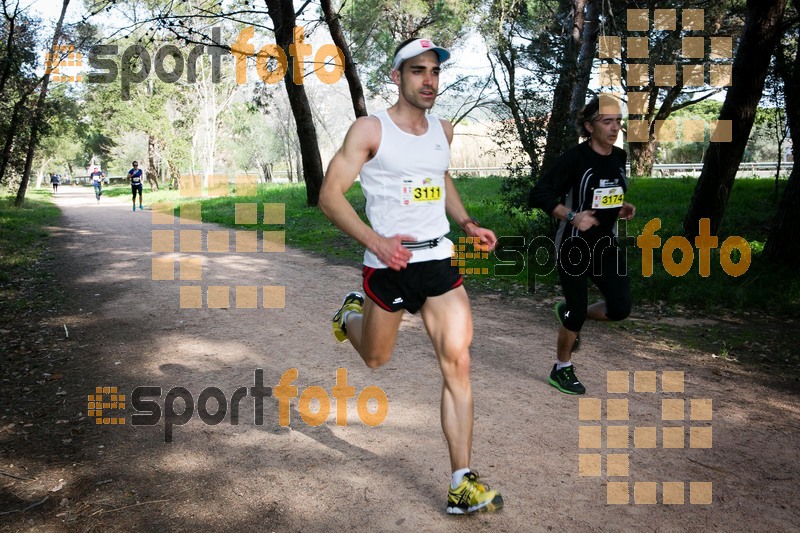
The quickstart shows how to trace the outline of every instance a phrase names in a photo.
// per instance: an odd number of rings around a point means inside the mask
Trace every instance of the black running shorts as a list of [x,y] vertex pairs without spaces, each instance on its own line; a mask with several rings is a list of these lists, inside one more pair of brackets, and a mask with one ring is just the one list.
[[363,288],[368,297],[382,308],[392,312],[404,309],[413,314],[417,312],[424,304],[427,298],[441,295],[463,284],[463,278],[456,267],[451,265],[451,258],[446,259],[409,263],[406,268],[398,271],[387,268],[376,269],[369,267],[363,267]]
[[135,199],[136,196],[138,191],[138,193],[141,198],[143,189],[141,181],[140,183],[135,184],[131,184],[132,190],[132,194]]

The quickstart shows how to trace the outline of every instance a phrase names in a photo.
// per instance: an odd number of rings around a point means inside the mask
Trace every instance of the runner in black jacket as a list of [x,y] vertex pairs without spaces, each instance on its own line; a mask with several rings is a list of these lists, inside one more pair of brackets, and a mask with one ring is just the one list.
[[[605,98],[603,111],[617,112],[600,114],[600,100],[596,96],[580,112],[577,123],[580,135],[585,141],[563,153],[530,192],[529,203],[560,220],[555,241],[556,263],[565,299],[556,305],[556,314],[560,324],[557,347],[557,358],[548,381],[560,391],[571,394],[585,394],[585,388],[576,377],[571,361],[571,352],[578,347],[578,335],[586,318],[598,320],[622,320],[629,315],[631,302],[624,252],[618,245],[616,234],[617,218],[629,220],[635,215],[635,207],[623,200],[628,186],[625,174],[626,153],[614,145],[621,127],[620,109],[605,109]],[[604,300],[588,305],[587,279],[591,279],[604,296]]]

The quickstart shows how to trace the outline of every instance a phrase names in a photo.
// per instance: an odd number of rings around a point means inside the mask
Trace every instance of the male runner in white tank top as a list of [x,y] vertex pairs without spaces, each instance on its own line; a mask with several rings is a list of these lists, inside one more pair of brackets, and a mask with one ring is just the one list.
[[[363,277],[367,300],[358,292],[350,292],[333,318],[334,334],[339,341],[349,340],[370,368],[380,367],[390,360],[404,310],[414,313],[419,309],[443,373],[441,417],[453,471],[446,509],[450,515],[497,511],[504,505],[501,495],[481,481],[470,468],[473,421],[473,400],[469,376],[470,348],[473,332],[470,304],[457,268],[451,265],[452,243],[443,236],[451,229],[446,215],[458,223],[467,236],[476,238],[491,251],[497,241],[493,231],[481,227],[467,213],[449,175],[449,146],[454,132],[451,123],[426,114],[437,97],[440,63],[451,55],[427,39],[411,39],[399,45],[393,60],[392,80],[399,88],[398,101],[385,112],[357,119],[348,132],[342,146],[329,164],[321,189],[319,206],[331,221],[366,247]],[[363,222],[344,196],[359,175],[371,227]]]

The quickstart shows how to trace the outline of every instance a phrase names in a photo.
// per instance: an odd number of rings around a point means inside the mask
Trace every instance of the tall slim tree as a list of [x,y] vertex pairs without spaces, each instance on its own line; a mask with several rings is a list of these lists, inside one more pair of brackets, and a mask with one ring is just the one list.
[[[795,162],[790,175],[764,249],[766,255],[771,261],[800,266],[800,165],[797,161],[800,150],[800,32],[796,24],[791,33],[791,37],[786,39],[791,44],[778,54],[777,69],[783,79],[787,117],[792,141]],[[793,0],[795,11],[800,14],[800,0]],[[793,61],[788,54],[794,53]]]
[[596,54],[602,11],[601,6],[602,0],[587,0],[582,42],[578,60],[577,78],[572,92],[570,107],[570,124],[574,124],[579,111],[584,105],[587,94],[593,60]]
[[0,77],[0,136],[3,147],[0,159],[0,185],[6,185],[9,181],[12,173],[8,171],[24,160],[27,136],[31,122],[31,97],[43,81],[43,77],[36,74],[34,70],[40,55],[36,53],[37,35],[41,34],[40,20],[30,17],[18,5],[10,11],[7,0],[3,0],[3,17],[0,33],[3,37],[0,46],[0,62],[2,66]]
[[711,234],[717,234],[724,215],[731,189],[751,131],[759,101],[762,95],[771,57],[781,35],[781,26],[786,0],[747,0],[744,31],[733,61],[731,85],[720,112],[720,120],[731,121],[732,129],[731,142],[711,142],[705,156],[703,168],[694,192],[690,206],[684,221],[684,232],[691,237],[699,233],[699,219],[709,218],[711,222]]
[[368,115],[365,99],[364,92],[352,54],[340,22],[340,13],[334,9],[332,0],[321,0],[321,7],[332,38],[336,46],[342,51],[344,58],[344,72],[348,85],[356,118]]
[[[39,96],[34,113],[28,145],[24,170],[21,183],[15,199],[15,206],[20,207],[23,205],[28,183],[30,178],[35,151],[38,141],[38,134],[41,121],[44,111],[45,104],[50,77],[46,71],[40,90]],[[58,44],[61,38],[63,23],[70,0],[63,0],[60,15],[55,28],[50,50],[55,51]]]
[[19,68],[18,61],[14,57],[19,55],[15,41],[17,38],[17,25],[20,14],[19,3],[16,4],[14,9],[10,12],[6,1],[2,2],[4,31],[6,40],[2,50],[5,56],[3,61],[4,65],[0,77],[0,98],[3,96],[6,84],[15,68]]
[[560,0],[559,5],[560,19],[563,20],[562,27],[562,32],[564,43],[560,61],[560,70],[553,97],[553,103],[547,127],[547,138],[542,165],[542,171],[546,171],[555,159],[567,148],[575,143],[576,136],[570,120],[571,112],[572,95],[578,82],[578,61],[583,41],[585,0]]
[[[296,125],[300,148],[302,163],[303,175],[306,185],[307,203],[312,206],[317,205],[324,172],[322,165],[313,117],[306,93],[303,85],[292,80],[296,59],[289,52],[289,45],[299,46],[295,38],[296,17],[292,0],[266,0],[269,15],[274,25],[276,44],[283,49],[288,59],[287,72],[284,83]],[[297,69],[302,72],[302,65]]]

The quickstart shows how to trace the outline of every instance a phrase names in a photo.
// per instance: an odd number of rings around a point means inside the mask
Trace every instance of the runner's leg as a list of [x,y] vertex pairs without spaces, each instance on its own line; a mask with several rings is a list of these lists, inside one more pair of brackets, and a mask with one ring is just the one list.
[[566,304],[566,311],[571,315],[563,319],[563,323],[572,328],[560,325],[557,343],[557,358],[560,362],[564,363],[570,360],[573,346],[585,319],[588,300],[588,291],[585,276],[572,276],[558,264],[558,272]]
[[470,365],[469,347],[472,341],[473,325],[469,301],[464,287],[460,286],[439,296],[428,298],[421,310],[423,320],[437,356],[443,376],[443,384],[441,406],[441,423],[447,442],[453,471],[470,467],[470,463],[473,432],[473,399],[469,375]]
[[629,280],[627,273],[627,267],[623,250],[614,245],[603,250],[601,258],[602,268],[598,275],[593,275],[591,279],[604,296],[604,300],[588,306],[587,313],[590,318],[601,321],[616,321],[624,319],[629,315],[631,307],[631,296]]
[[391,312],[384,310],[369,298],[366,297],[363,308],[363,315],[353,312],[347,315],[347,337],[369,368],[377,368],[385,364],[390,360],[404,311]]

